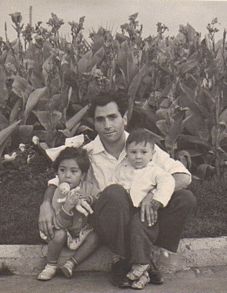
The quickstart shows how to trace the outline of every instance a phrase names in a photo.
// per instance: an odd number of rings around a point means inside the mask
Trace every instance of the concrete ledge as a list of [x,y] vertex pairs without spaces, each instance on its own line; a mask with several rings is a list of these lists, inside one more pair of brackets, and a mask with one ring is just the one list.
[[[164,272],[173,272],[187,270],[193,267],[222,266],[227,264],[227,237],[216,238],[182,239],[180,243],[179,249],[177,254],[170,254],[168,258],[162,255],[158,262],[160,269]],[[0,267],[6,267],[16,274],[36,274],[43,268],[46,259],[47,247],[46,245],[0,245]],[[109,271],[111,264],[112,256],[110,251],[104,247],[101,247],[87,260],[79,266],[77,270],[84,271]],[[64,249],[60,257],[59,262],[60,265],[72,255],[72,251]]]

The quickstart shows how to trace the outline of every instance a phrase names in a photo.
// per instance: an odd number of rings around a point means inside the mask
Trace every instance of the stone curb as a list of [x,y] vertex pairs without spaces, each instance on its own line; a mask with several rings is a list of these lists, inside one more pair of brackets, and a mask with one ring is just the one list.
[[[163,255],[162,254],[158,262],[161,270],[165,273],[170,273],[180,271],[188,270],[191,268],[199,267],[220,266],[227,265],[227,236],[214,238],[190,238],[181,240],[177,254],[169,254],[168,258]],[[8,268],[13,274],[23,274],[25,275],[36,274],[44,267],[47,250],[47,245],[0,245],[0,269]],[[100,247],[92,256],[79,266],[77,270],[82,271],[109,271],[111,265],[112,257],[111,252],[104,247]],[[73,253],[67,249],[64,249],[59,260],[59,266],[66,261]]]

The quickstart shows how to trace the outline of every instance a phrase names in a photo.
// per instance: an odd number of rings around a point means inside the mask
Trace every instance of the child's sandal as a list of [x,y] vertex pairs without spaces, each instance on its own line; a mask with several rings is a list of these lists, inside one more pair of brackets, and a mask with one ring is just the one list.
[[144,265],[138,264],[134,265],[133,265],[130,271],[127,275],[127,278],[131,280],[132,281],[138,280],[150,267],[150,265],[148,264]]
[[140,279],[133,282],[131,286],[131,288],[141,290],[145,288],[145,287],[150,281],[149,275],[147,271],[140,277]]
[[47,264],[45,267],[37,277],[38,280],[45,281],[51,280],[55,275],[57,270],[57,266],[55,266]]

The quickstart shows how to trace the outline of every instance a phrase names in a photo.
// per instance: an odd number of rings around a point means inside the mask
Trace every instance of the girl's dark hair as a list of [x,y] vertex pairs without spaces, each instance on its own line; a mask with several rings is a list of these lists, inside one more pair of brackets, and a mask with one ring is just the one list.
[[149,143],[154,147],[154,139],[152,134],[148,129],[142,128],[138,128],[134,130],[133,130],[129,135],[126,141],[126,148],[129,147],[127,146],[133,142],[135,142],[137,144],[143,142],[146,144]]
[[90,166],[90,162],[87,151],[85,149],[73,147],[66,147],[64,150],[63,149],[53,163],[53,167],[56,172],[57,172],[59,166],[62,161],[66,159],[75,159],[78,165],[82,172],[82,173],[86,173],[88,170]]
[[110,103],[113,102],[115,102],[122,117],[123,117],[127,109],[127,94],[125,94],[122,92],[109,91],[107,92],[102,92],[94,98],[92,99],[91,104],[89,111],[91,117],[94,118],[95,112],[97,106],[105,106]]

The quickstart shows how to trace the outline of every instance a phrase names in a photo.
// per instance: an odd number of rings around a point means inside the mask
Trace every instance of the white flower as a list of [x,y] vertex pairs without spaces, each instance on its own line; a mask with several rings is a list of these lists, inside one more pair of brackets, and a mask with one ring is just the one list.
[[32,139],[32,143],[33,141],[34,145],[38,145],[39,143],[39,138],[37,136],[33,136]]
[[23,152],[25,151],[25,144],[21,143],[20,142],[19,147],[20,151]]
[[11,155],[7,154],[4,155],[4,159],[7,161],[11,161],[15,160],[15,159],[17,155],[16,151],[15,153],[14,151]]

